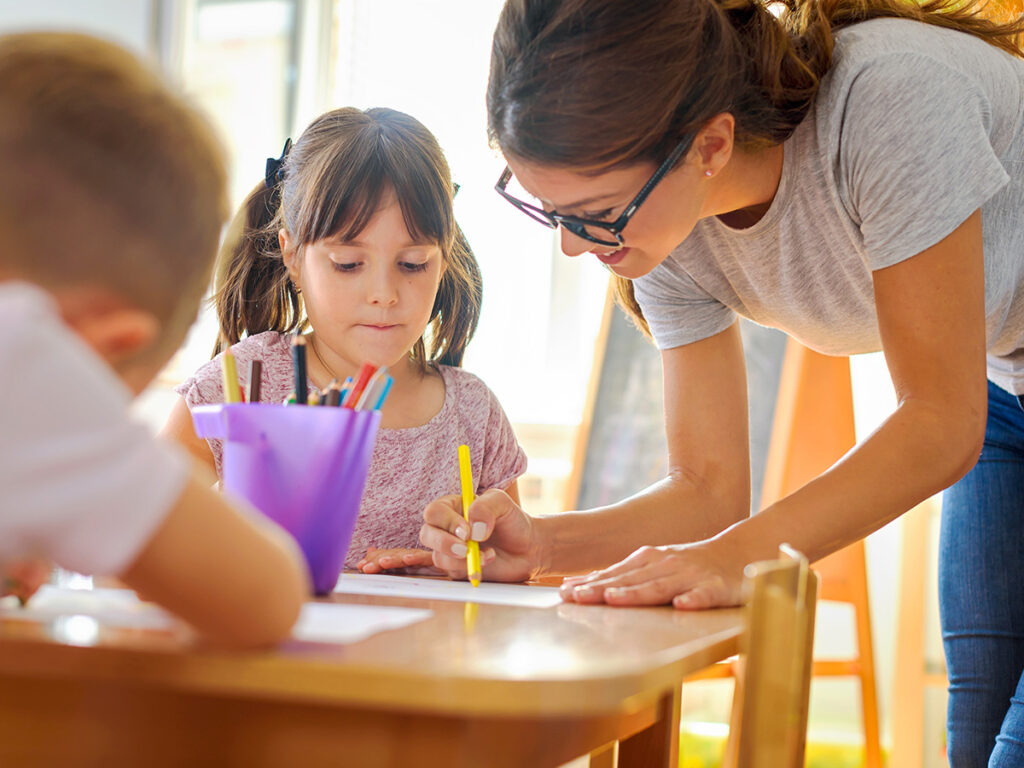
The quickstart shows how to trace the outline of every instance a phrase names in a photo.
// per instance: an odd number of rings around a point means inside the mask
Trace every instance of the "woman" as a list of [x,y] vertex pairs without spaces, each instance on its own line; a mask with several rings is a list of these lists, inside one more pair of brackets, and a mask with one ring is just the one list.
[[[670,474],[646,492],[611,507],[533,519],[500,493],[484,494],[471,510],[472,531],[461,521],[455,501],[428,506],[421,538],[442,568],[464,573],[466,563],[452,552],[470,533],[493,553],[486,579],[593,572],[565,582],[565,599],[621,605],[671,603],[681,609],[738,604],[743,567],[789,542],[815,560],[861,538],[952,483],[944,502],[940,581],[943,625],[951,684],[949,748],[954,765],[1024,765],[1024,603],[1014,587],[1024,581],[1024,412],[1016,397],[1024,392],[1024,202],[1024,63],[1014,42],[1024,20],[1001,26],[981,19],[976,8],[938,0],[919,8],[894,0],[795,0],[779,20],[755,0],[653,0],[641,4],[607,0],[508,0],[495,34],[488,97],[490,133],[509,165],[497,188],[522,211],[561,231],[562,249],[570,256],[591,252],[615,273],[624,307],[648,326],[662,353]],[[883,349],[898,397],[898,408],[880,428],[826,473],[750,519],[744,367],[736,314],[782,329],[819,352],[844,355]]]

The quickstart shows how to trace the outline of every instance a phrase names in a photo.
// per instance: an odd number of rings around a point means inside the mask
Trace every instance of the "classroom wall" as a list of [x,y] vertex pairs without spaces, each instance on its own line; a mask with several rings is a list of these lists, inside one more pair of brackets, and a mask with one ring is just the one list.
[[155,15],[158,11],[158,2],[153,0],[50,0],[31,2],[24,0],[0,0],[0,33],[5,33],[38,29],[59,29],[90,33],[123,45],[143,55],[153,55],[155,51]]

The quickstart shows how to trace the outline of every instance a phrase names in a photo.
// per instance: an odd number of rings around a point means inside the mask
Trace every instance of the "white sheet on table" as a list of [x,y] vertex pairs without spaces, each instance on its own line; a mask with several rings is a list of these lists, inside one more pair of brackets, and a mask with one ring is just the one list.
[[[173,626],[174,619],[165,611],[154,604],[140,601],[133,591],[124,589],[70,589],[44,585],[24,608],[18,606],[15,597],[0,599],[0,618],[48,621],[70,616],[87,616],[103,626],[123,628],[139,628],[158,629]],[[350,643],[359,641],[380,632],[403,627],[424,620],[433,614],[429,610],[387,606],[355,605],[309,602],[304,605],[292,634],[295,639],[314,642]]]
[[524,607],[549,608],[561,603],[558,588],[488,582],[483,582],[476,588],[466,581],[453,581],[445,579],[411,577],[380,574],[356,574],[344,573],[335,588],[338,593],[441,600]]

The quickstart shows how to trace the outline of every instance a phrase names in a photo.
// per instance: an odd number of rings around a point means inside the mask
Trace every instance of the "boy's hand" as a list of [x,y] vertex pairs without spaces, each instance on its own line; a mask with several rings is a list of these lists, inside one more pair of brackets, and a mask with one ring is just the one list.
[[378,549],[374,547],[369,547],[365,556],[356,566],[363,573],[374,574],[384,571],[400,571],[407,574],[432,575],[442,575],[442,572],[433,566],[433,553],[429,550],[425,550],[402,548]]
[[40,587],[48,581],[53,565],[48,561],[40,559],[32,559],[13,563],[0,572],[0,597],[15,595],[23,607]]
[[466,540],[470,538],[480,542],[483,580],[508,582],[527,581],[536,574],[539,555],[533,520],[503,490],[491,489],[478,496],[469,509],[469,523],[463,518],[461,497],[456,495],[445,496],[429,504],[424,510],[424,522],[420,534],[420,541],[433,550],[433,564],[453,578],[466,578]]

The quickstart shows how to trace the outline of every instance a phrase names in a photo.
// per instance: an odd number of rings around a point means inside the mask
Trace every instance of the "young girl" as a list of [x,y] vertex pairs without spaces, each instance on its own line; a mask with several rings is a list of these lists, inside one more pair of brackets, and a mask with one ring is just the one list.
[[[363,361],[386,366],[395,383],[386,402],[359,515],[345,565],[370,571],[431,566],[431,553],[417,546],[424,506],[438,497],[458,492],[457,448],[468,444],[478,491],[498,487],[517,497],[516,480],[526,467],[526,458],[497,399],[478,378],[458,367],[479,319],[482,292],[479,268],[453,216],[454,188],[446,161],[434,136],[417,120],[396,110],[342,108],[317,118],[281,159],[268,161],[267,177],[251,194],[229,229],[217,273],[216,300],[223,342],[231,345],[241,381],[247,381],[250,360],[262,360],[261,401],[280,403],[292,391],[291,334],[305,333],[311,392],[320,393],[333,381],[355,376]],[[195,436],[189,409],[199,404],[224,402],[219,354],[176,390],[182,395],[164,430],[220,472],[222,444]]]
[[[508,0],[495,31],[487,99],[491,135],[510,165],[497,186],[511,203],[561,232],[562,249],[571,256],[589,252],[616,273],[629,308],[647,323],[662,354],[670,475],[644,493],[602,509],[531,519],[499,494],[484,495],[469,514],[498,555],[489,570],[514,556],[527,572],[593,573],[562,584],[567,599],[622,604],[671,602],[686,609],[737,604],[745,563],[773,556],[779,542],[789,542],[815,560],[861,538],[946,486],[940,548],[940,602],[950,683],[949,752],[953,766],[1024,766],[1024,513],[1024,63],[1018,43],[1024,17],[1003,25],[988,21],[977,2],[877,0],[649,0]],[[746,390],[737,314],[785,331],[816,350],[838,356],[884,349],[899,406],[878,429],[821,476],[750,518]],[[445,554],[462,522],[448,504],[427,509],[423,542],[438,549],[437,566],[464,567],[464,559]]]

